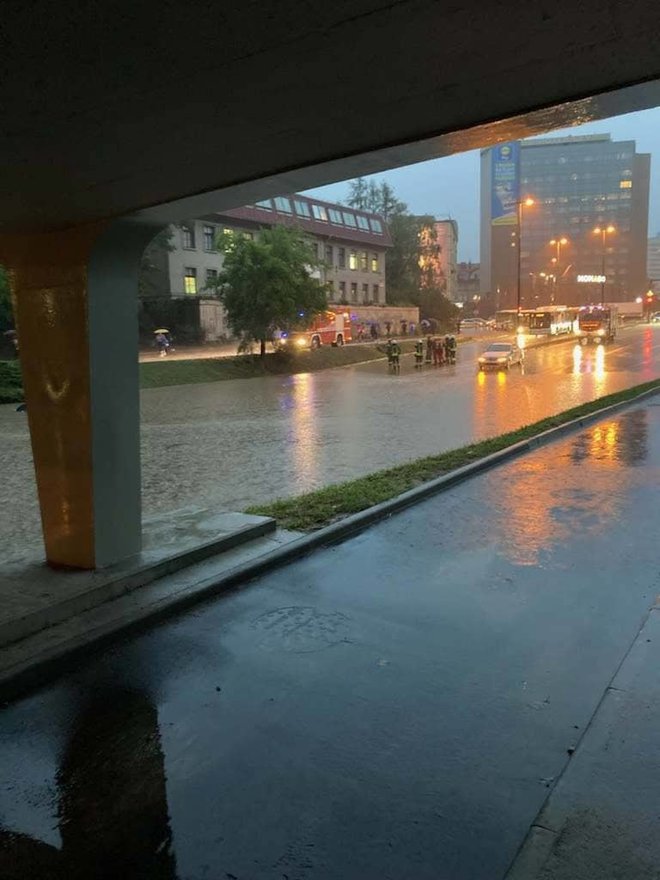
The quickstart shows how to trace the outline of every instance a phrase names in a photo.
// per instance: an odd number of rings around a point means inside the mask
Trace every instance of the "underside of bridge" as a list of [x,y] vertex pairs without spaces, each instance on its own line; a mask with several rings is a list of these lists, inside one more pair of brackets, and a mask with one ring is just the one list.
[[229,0],[220,4],[169,2],[37,2],[5,4],[0,100],[4,109],[0,171],[0,259],[10,269],[47,555],[50,563],[89,568],[110,564],[139,550],[140,532],[136,277],[141,249],[161,224],[242,204],[266,197],[660,104],[660,56],[657,51],[660,8],[655,0],[552,0],[455,0],[324,0]]

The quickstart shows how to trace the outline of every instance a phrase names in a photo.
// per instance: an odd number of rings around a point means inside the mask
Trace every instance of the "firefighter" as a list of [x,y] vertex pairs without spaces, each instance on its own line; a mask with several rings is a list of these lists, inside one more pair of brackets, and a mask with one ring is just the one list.
[[393,339],[390,342],[390,352],[389,356],[390,362],[390,367],[391,371],[397,374],[400,372],[400,359],[401,349],[397,341]]
[[423,367],[424,353],[424,345],[422,340],[418,339],[415,343],[414,349],[415,369],[420,371]]
[[455,337],[452,334],[449,338],[448,359],[450,364],[456,364],[457,345]]
[[434,366],[442,366],[444,357],[443,343],[441,338],[434,338],[433,343],[433,362]]
[[430,365],[432,363],[433,355],[433,338],[429,335],[426,341],[426,349],[425,362]]

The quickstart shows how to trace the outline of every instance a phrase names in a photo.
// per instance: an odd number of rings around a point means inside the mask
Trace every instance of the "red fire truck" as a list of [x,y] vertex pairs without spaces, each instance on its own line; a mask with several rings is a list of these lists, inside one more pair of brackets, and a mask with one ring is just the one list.
[[592,341],[598,343],[611,342],[615,339],[618,322],[618,313],[616,307],[612,305],[593,305],[580,307],[578,314],[578,324],[576,333],[582,345]]
[[324,345],[341,346],[352,341],[350,314],[346,312],[339,312],[325,311],[314,318],[310,326],[303,329],[295,329],[276,333],[274,342],[277,348],[317,349]]

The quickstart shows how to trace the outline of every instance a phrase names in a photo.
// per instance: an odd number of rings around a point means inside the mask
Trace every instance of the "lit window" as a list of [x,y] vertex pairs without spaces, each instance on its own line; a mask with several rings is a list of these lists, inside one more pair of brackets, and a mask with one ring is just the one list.
[[372,253],[371,258],[371,268],[372,272],[379,272],[378,254],[374,253]]
[[378,284],[374,284],[373,287],[373,301],[377,303],[379,302],[380,298],[380,289]]
[[351,250],[349,254],[349,267],[351,270],[355,270],[358,268],[358,264],[357,251]]
[[325,262],[331,265],[333,264],[333,247],[330,245],[325,245]]
[[621,180],[619,184],[620,189],[628,189],[632,188],[632,181],[630,180]]
[[335,224],[341,225],[343,222],[341,212],[335,209],[329,209],[328,213],[330,218],[330,221]]
[[276,197],[274,200],[276,210],[284,213],[291,214],[292,212],[291,202],[290,199],[283,197]]
[[344,223],[350,227],[357,228],[355,216],[351,213],[343,212]]
[[204,250],[209,251],[213,251],[215,248],[214,243],[214,239],[215,231],[213,226],[208,225],[204,225],[203,230],[203,238]]
[[184,271],[184,293],[191,295],[197,295],[197,270],[193,267],[186,267]]
[[357,303],[357,283],[353,282],[351,284],[351,301],[355,303],[356,301]]
[[328,218],[327,213],[325,207],[317,204],[312,204],[312,212],[315,219],[322,221],[327,222]]
[[309,207],[308,203],[298,200],[294,200],[295,211],[299,216],[307,218],[311,218]]
[[218,274],[218,269],[206,268],[206,287],[212,287],[217,282]]
[[186,225],[181,226],[182,242],[182,247],[185,249],[195,249],[195,244],[194,227]]
[[357,215],[357,219],[358,227],[363,230],[369,231],[369,223],[367,218],[359,215]]
[[346,268],[346,257],[345,248],[339,246],[338,251],[338,264],[339,268]]
[[256,207],[266,210],[272,210],[272,203],[270,199],[265,200],[261,200],[256,202]]
[[368,254],[365,250],[360,253],[360,267],[362,271],[368,271]]
[[382,225],[380,220],[372,219],[368,222],[370,222],[371,229],[374,233],[378,234],[382,234]]

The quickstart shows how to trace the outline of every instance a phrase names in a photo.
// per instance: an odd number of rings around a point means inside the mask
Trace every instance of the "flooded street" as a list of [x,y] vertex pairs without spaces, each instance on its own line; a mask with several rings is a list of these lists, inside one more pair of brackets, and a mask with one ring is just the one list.
[[[509,373],[476,374],[476,359],[484,343],[468,343],[460,348],[458,365],[415,372],[410,357],[404,358],[401,376],[389,376],[384,362],[285,377],[270,377],[144,390],[141,395],[143,508],[145,516],[190,505],[240,511],[250,504],[285,497],[508,431],[581,403],[660,376],[660,326],[642,326],[623,331],[614,346],[580,348],[569,342],[528,351],[523,371],[514,366]],[[4,478],[0,493],[0,559],[14,556],[19,548],[40,548],[38,517],[27,424],[13,406],[0,407],[0,462]]]

